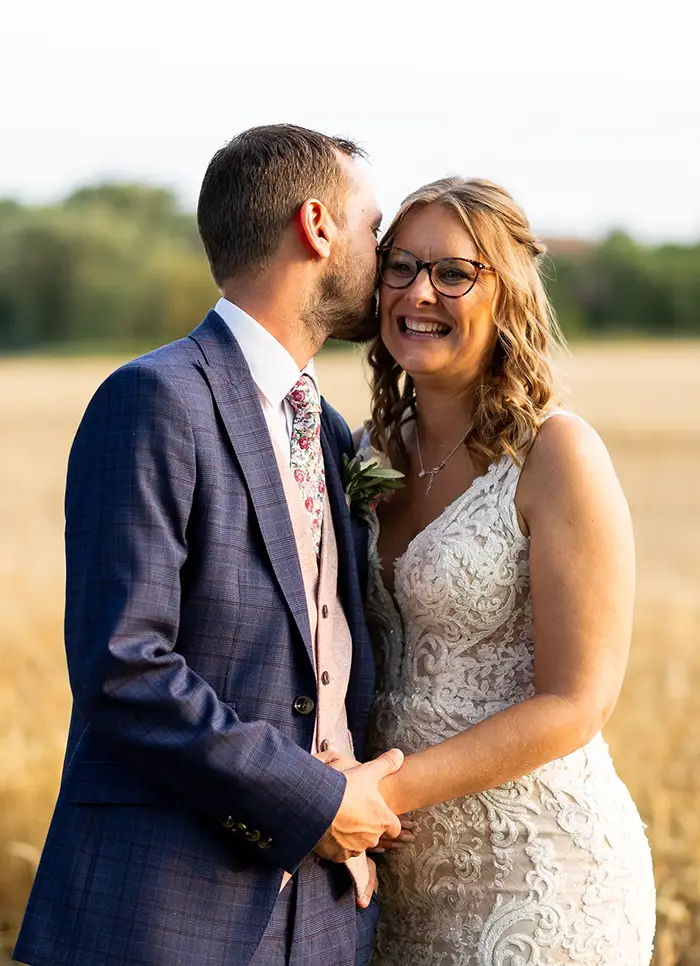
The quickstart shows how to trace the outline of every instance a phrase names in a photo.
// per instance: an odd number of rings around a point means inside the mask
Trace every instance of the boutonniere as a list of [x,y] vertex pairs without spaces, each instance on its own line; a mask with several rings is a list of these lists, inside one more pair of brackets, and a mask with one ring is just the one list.
[[366,515],[375,509],[380,500],[387,498],[392,492],[404,486],[404,474],[391,466],[391,461],[385,454],[368,444],[360,449],[352,459],[343,453],[343,481],[348,508]]

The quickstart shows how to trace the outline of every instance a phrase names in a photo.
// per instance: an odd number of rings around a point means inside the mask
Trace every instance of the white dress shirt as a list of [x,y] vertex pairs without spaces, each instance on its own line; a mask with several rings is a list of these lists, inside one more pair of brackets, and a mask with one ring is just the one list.
[[[273,441],[291,463],[290,448],[294,411],[286,397],[302,374],[293,358],[277,339],[254,319],[229,300],[221,297],[214,309],[226,323],[235,337],[248,365],[257,388],[264,417]],[[318,381],[312,359],[302,372],[312,379],[318,391]]]

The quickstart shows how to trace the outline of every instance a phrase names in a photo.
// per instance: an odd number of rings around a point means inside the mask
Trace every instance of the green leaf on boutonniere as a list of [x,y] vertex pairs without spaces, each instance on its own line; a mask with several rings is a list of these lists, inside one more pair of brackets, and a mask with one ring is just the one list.
[[373,450],[370,455],[363,457],[361,453],[350,459],[345,453],[342,458],[343,479],[348,506],[363,513],[369,513],[380,500],[388,497],[391,492],[401,488],[404,484],[404,474],[387,465],[388,461],[385,455]]

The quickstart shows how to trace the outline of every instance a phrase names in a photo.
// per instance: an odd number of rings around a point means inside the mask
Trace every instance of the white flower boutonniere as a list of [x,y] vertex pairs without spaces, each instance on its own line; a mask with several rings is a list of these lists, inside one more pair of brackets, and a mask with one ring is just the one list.
[[343,479],[347,505],[351,510],[366,514],[375,509],[379,501],[389,496],[391,492],[404,487],[404,474],[392,468],[390,460],[385,454],[371,446],[370,442],[360,448],[352,460],[343,454]]

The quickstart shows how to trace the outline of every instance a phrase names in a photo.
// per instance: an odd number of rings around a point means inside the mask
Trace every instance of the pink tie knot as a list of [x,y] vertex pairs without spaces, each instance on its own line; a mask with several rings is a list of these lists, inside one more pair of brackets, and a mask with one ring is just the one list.
[[289,402],[296,413],[300,415],[309,415],[315,413],[321,414],[320,398],[314,382],[310,376],[303,374],[286,397]]

